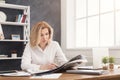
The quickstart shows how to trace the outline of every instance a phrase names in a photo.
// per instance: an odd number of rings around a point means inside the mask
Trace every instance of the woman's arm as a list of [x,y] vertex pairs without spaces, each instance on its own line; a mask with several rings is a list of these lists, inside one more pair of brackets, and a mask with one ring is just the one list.
[[40,66],[40,65],[30,63],[32,62],[31,55],[32,57],[31,53],[32,55],[31,50],[31,48],[29,42],[26,46],[22,56],[21,66],[22,70],[26,70],[30,69],[34,71],[35,71],[39,70]]
[[68,61],[60,46],[57,42],[56,44],[56,48],[57,48],[56,54],[55,58],[56,57],[55,59],[57,59],[57,62],[61,65]]

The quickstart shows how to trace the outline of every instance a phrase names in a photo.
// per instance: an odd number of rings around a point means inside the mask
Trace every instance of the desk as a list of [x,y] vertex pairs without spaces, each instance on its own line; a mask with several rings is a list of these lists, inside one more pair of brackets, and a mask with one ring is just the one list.
[[[117,69],[113,71],[109,71],[109,73],[101,75],[92,75],[78,74],[71,74],[63,73],[61,77],[60,75],[60,78],[56,79],[50,79],[53,80],[120,80],[120,69]],[[0,80],[49,80],[47,79],[32,79],[29,77],[0,77]]]

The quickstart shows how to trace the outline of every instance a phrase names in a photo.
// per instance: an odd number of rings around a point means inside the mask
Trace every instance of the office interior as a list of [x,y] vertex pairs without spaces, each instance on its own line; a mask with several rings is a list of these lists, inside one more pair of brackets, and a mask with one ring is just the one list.
[[[5,0],[6,3],[11,4],[19,5],[30,6],[30,29],[36,22],[41,21],[47,21],[54,29],[54,33],[53,38],[56,42],[57,40],[61,46],[62,49],[69,61],[73,56],[75,56],[79,54],[85,55],[88,61],[85,65],[93,65],[93,48],[107,48],[110,56],[116,57],[115,58],[115,64],[118,65],[120,64],[120,54],[119,56],[120,50],[120,45],[114,46],[101,47],[99,46],[95,47],[95,46],[90,47],[86,46],[78,48],[69,48],[69,45],[66,44],[69,44],[67,41],[71,41],[70,47],[71,46],[76,42],[71,42],[74,41],[73,35],[69,35],[66,31],[69,30],[73,29],[69,26],[73,26],[73,25],[72,21],[69,22],[70,19],[70,14],[71,14],[75,13],[71,11],[73,9],[67,10],[68,9],[67,7],[73,6],[72,1],[75,1],[73,0],[38,0]],[[12,50],[16,49],[18,54],[16,55],[18,56],[22,56],[22,53],[24,50],[25,45],[20,43],[16,43],[12,42],[13,43],[6,42],[6,43],[1,41],[0,44],[0,54],[2,55],[4,53],[8,55],[8,57],[11,57],[11,50]],[[19,70],[21,69],[20,67],[21,59],[4,59],[6,60],[1,59],[0,62],[0,70],[10,70],[15,69]],[[6,32],[5,36],[10,35],[8,34],[12,32],[12,30],[9,30],[7,33],[7,28],[5,28]],[[93,0],[91,1],[96,1],[96,3],[100,1],[102,2],[103,0]],[[18,29],[16,29],[13,30],[17,33],[19,32]],[[116,1],[116,2],[120,0],[110,0],[112,2]],[[17,13],[19,12],[12,13],[14,12],[10,12],[11,15]],[[68,40],[67,37],[71,37],[73,38]],[[13,46],[15,47],[11,47],[7,48],[7,46]],[[80,0],[83,1],[90,1],[88,0]],[[0,8],[0,11],[4,9]],[[109,1],[109,0],[105,0],[106,1],[110,2]],[[9,14],[9,19],[11,18]],[[113,24],[114,26],[118,24]],[[115,12],[112,13],[115,15]],[[19,28],[20,31],[22,29],[20,28]],[[19,33],[22,35],[22,32]],[[106,24],[107,25],[109,22]],[[118,32],[113,32],[116,33]],[[112,6],[114,6],[113,4]],[[108,7],[110,7],[109,5]],[[104,12],[103,14],[105,14]],[[71,23],[69,24],[67,23]],[[110,34],[109,36],[111,36]],[[114,8],[113,9],[114,11]],[[118,10],[119,12],[119,9]],[[99,13],[99,10],[98,11]],[[108,12],[109,14],[109,11]],[[93,31],[94,33],[94,30]],[[107,31],[106,32],[107,34]],[[118,42],[119,44],[119,41]],[[17,45],[19,46],[16,46]]]

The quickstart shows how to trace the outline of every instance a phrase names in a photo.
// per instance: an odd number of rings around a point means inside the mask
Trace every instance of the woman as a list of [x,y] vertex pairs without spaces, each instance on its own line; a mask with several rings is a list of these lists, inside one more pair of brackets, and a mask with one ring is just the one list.
[[[48,70],[56,68],[59,65],[61,65],[67,61],[67,60],[60,47],[58,43],[59,42],[53,41],[52,40],[53,34],[53,30],[52,28],[47,22],[43,21],[42,22],[38,22],[34,27],[33,25],[30,36],[30,42],[28,43],[27,44],[24,51],[22,58],[21,67],[24,70],[29,70],[29,69],[33,71],[44,70]],[[57,62],[59,63],[56,63]]]

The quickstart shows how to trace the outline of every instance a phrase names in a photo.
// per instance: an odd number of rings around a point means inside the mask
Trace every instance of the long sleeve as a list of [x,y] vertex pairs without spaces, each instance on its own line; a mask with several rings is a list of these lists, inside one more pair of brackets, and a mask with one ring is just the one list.
[[39,70],[40,66],[40,65],[35,64],[31,63],[32,61],[31,55],[32,57],[31,53],[31,49],[29,43],[28,43],[25,48],[22,58],[21,67],[23,70],[28,70],[29,69],[35,71]]
[[67,60],[64,53],[63,52],[59,44],[56,42],[56,53],[55,60],[57,60],[58,64],[61,65],[65,63],[66,61],[67,63]]

